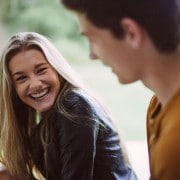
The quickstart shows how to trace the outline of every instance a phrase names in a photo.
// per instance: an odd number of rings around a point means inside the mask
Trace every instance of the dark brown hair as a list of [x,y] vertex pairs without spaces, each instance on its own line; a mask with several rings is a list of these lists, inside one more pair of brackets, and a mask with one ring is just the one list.
[[116,38],[122,38],[124,34],[123,30],[119,23],[122,18],[127,17],[131,18],[136,21],[139,25],[145,29],[149,35],[157,49],[162,52],[172,52],[176,50],[179,44],[180,37],[179,36],[179,30],[180,18],[178,4],[177,0],[61,0],[64,5],[69,9],[77,12],[85,14],[89,21],[98,27],[103,28],[109,29]]

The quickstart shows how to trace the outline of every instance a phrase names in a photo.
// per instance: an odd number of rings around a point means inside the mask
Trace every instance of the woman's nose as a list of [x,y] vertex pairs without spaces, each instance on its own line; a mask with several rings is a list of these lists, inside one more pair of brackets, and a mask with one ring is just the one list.
[[29,86],[29,90],[32,91],[36,91],[41,90],[42,86],[42,81],[39,79],[35,77],[34,77],[30,79]]

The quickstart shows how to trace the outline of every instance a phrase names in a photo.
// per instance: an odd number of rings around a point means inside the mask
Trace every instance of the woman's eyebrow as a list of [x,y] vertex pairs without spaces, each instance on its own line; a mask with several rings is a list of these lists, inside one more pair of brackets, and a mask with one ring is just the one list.
[[[12,76],[18,75],[22,75],[23,73],[23,71],[18,71],[13,73],[12,72]],[[36,65],[35,64],[35,69],[36,69],[44,65],[49,64],[47,63],[41,63]]]
[[14,72],[12,75],[12,76],[21,75],[24,73],[21,71],[17,71],[19,72]]
[[38,68],[43,65],[47,65],[49,63],[41,63],[36,65],[35,64],[35,68]]

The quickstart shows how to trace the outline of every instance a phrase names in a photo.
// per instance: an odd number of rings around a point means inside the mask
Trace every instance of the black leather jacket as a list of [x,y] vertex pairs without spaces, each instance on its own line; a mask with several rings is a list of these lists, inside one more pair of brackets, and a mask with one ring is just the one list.
[[85,93],[81,90],[70,90],[61,101],[68,112],[69,111],[74,115],[71,117],[65,117],[64,113],[56,110],[48,122],[48,129],[47,158],[47,166],[45,169],[44,152],[40,139],[39,130],[41,123],[34,129],[32,136],[32,148],[34,161],[37,166],[45,177],[49,180],[132,180],[136,179],[135,174],[125,161],[124,158],[119,138],[117,133],[112,126],[109,118],[102,108]]

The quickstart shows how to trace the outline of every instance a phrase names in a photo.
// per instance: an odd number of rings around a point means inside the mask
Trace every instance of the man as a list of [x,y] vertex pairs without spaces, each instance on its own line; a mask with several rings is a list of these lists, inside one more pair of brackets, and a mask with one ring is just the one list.
[[180,111],[180,53],[179,47],[180,35],[180,6],[179,0],[62,0],[62,3],[68,8],[76,12],[80,23],[82,34],[86,36],[89,40],[90,56],[93,59],[101,59],[107,65],[111,67],[113,72],[116,73],[121,83],[126,84],[141,80],[145,86],[152,90],[155,95],[151,101],[148,112],[147,119],[147,132],[150,166],[151,180],[179,180],[180,178]]

